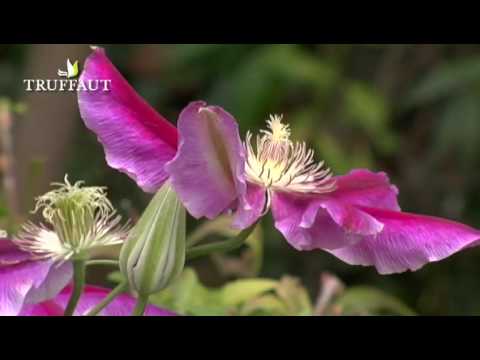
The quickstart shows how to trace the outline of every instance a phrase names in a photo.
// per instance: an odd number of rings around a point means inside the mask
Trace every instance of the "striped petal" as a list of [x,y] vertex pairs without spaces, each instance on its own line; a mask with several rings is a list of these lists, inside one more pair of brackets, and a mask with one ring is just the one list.
[[72,276],[72,269],[71,264],[67,262],[60,266],[56,266],[49,260],[44,260],[40,261],[32,259],[31,255],[18,249],[9,239],[0,239],[0,315],[18,315],[24,304],[28,304],[49,299],[57,295],[70,280]]
[[170,175],[172,185],[184,205],[191,215],[196,218],[205,217],[212,219],[227,210],[236,206],[238,198],[244,194],[246,190],[244,175],[245,158],[244,149],[239,136],[238,125],[234,118],[220,107],[210,106],[203,102],[199,101],[189,104],[181,113],[178,122],[178,128],[180,135],[180,144],[176,157],[166,165],[166,170]]
[[444,219],[433,217],[393,211],[382,209],[367,208],[363,207],[361,210],[371,215],[384,225],[383,231],[375,236],[367,236],[354,245],[328,251],[349,264],[358,265],[375,266],[379,273],[384,274],[397,273],[409,270],[415,271],[428,263],[441,260],[463,249],[477,245],[480,238],[480,231],[459,223]]
[[239,205],[235,212],[232,224],[233,227],[239,229],[244,229],[254,224],[262,215],[266,206],[267,197],[266,196],[267,192],[264,188],[254,184],[247,183],[247,190],[244,196],[240,197],[239,201]]
[[398,189],[390,183],[385,173],[374,173],[365,169],[356,169],[345,175],[335,177],[336,189],[332,192],[318,195],[287,193],[275,193],[272,200],[272,210],[276,228],[284,235],[288,242],[298,250],[327,249],[335,249],[354,244],[364,237],[381,233],[384,225],[374,217],[359,208],[361,206],[368,206],[396,210],[400,209],[397,200]]
[[[322,203],[313,198],[287,193],[274,193],[272,200],[272,212],[275,226],[283,235],[288,242],[297,250],[330,249],[340,248],[354,243],[362,239],[358,234],[345,231],[334,219],[331,215],[324,207]],[[349,225],[355,225],[359,230],[376,232],[383,226],[369,215],[356,211],[351,207]],[[345,220],[349,219],[346,215],[350,212],[345,209],[342,212]]]
[[103,49],[96,48],[86,61],[84,69],[79,80],[84,82],[100,80],[111,80],[110,91],[104,91],[104,86],[99,86],[96,91],[78,91],[78,100],[81,116],[88,128],[93,131],[104,148],[108,165],[130,176],[145,192],[154,192],[163,184],[167,177],[164,168],[165,163],[172,159],[175,155],[177,148],[178,135],[175,127],[153,109],[144,99],[140,97],[108,59]]

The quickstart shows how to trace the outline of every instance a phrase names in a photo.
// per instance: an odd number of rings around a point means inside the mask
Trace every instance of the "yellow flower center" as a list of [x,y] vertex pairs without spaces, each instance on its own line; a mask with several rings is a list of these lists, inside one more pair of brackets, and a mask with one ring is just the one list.
[[261,135],[256,136],[256,150],[253,149],[251,142],[252,134],[248,131],[245,144],[247,153],[246,170],[247,179],[270,190],[279,191],[307,193],[326,193],[335,190],[336,186],[330,169],[324,167],[324,162],[316,163],[314,159],[314,153],[312,149],[308,149],[305,143],[293,143],[290,139],[290,125],[282,123],[282,116],[272,115],[267,122],[268,130],[261,130]]

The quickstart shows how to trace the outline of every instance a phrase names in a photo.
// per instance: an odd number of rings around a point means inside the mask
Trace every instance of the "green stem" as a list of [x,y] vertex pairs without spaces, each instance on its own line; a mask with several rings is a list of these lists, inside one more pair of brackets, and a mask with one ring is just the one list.
[[86,266],[97,265],[113,266],[117,266],[119,265],[119,261],[117,260],[101,259],[97,259],[99,260],[90,260],[86,262]]
[[257,223],[254,223],[253,225],[246,229],[242,231],[235,237],[225,241],[209,244],[199,246],[195,246],[187,250],[186,259],[190,260],[216,252],[224,252],[229,251],[235,249],[239,247],[243,244],[253,231]]
[[136,305],[133,311],[132,316],[143,316],[146,307],[148,303],[149,295],[139,295],[137,301]]
[[86,261],[83,259],[77,259],[73,261],[73,279],[74,283],[73,286],[73,290],[66,308],[63,316],[73,316],[75,309],[83,291],[85,284],[85,269]]
[[85,315],[88,316],[96,316],[120,294],[126,290],[128,286],[128,282],[127,281],[123,281],[114,288],[108,295],[89,312]]

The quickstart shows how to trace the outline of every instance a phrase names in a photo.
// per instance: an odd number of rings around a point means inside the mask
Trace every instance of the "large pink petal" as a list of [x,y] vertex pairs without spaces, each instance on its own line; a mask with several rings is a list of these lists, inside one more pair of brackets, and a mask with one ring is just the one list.
[[[34,305],[26,306],[22,309],[21,316],[62,316],[71,294],[72,286],[67,286],[55,299]],[[87,314],[91,309],[101,301],[109,294],[110,290],[99,287],[87,285],[79,301],[74,315],[79,316]],[[114,299],[106,308],[101,311],[100,315],[107,316],[130,316],[137,301],[132,296],[125,294],[121,294]],[[168,310],[162,309],[152,305],[148,305],[145,312],[146,316],[175,316],[176,314]]]
[[[312,197],[277,192],[273,194],[272,203],[272,210],[275,226],[284,236],[291,245],[298,250],[327,249],[334,249],[353,244],[362,239],[359,235],[345,230],[333,220],[332,216],[322,207],[322,203],[317,201],[317,199]],[[369,215],[352,208],[352,214],[350,222],[363,230],[368,229],[376,231],[383,226]]]
[[59,305],[53,300],[47,300],[40,303],[25,305],[22,309],[18,316],[63,316],[65,309]]
[[262,216],[266,203],[266,190],[258,185],[247,183],[247,190],[244,196],[240,197],[238,207],[235,212],[232,225],[235,228],[240,229],[244,229],[252,225]]
[[325,194],[325,197],[350,204],[394,210],[400,210],[397,200],[398,190],[396,186],[390,184],[388,177],[384,172],[375,173],[365,169],[354,169],[347,174],[335,177],[337,188],[334,192]]
[[239,136],[238,126],[234,118],[220,107],[210,106],[203,102],[197,101],[189,104],[181,113],[178,122],[178,128],[180,135],[180,144],[176,157],[166,165],[166,170],[170,174],[172,185],[190,214],[196,218],[205,217],[212,219],[221,213],[237,204],[237,199],[245,193],[246,187],[244,176],[245,157],[244,149]]
[[373,235],[378,233],[383,230],[383,225],[373,217],[353,205],[332,199],[311,199],[303,215],[300,226],[307,228],[314,226],[317,220],[317,215],[320,210],[324,209],[336,224],[340,226],[345,232],[360,235]]
[[398,189],[390,183],[385,173],[376,173],[363,169],[359,169],[342,176],[335,177],[337,188],[333,192],[319,195],[307,194],[276,194],[272,203],[272,208],[276,227],[281,231],[292,246],[300,250],[309,250],[318,248],[333,249],[353,244],[366,236],[378,234],[383,228],[383,224],[372,216],[357,207],[361,205],[396,210],[400,209],[397,200]]
[[17,315],[24,304],[32,303],[38,301],[42,301],[54,297],[70,281],[72,274],[71,263],[66,263],[59,267],[54,265],[51,261],[47,260],[40,261],[31,259],[31,255],[16,248],[14,244],[9,240],[5,239],[0,239],[0,315]]
[[380,209],[362,208],[361,210],[371,215],[384,225],[383,231],[375,236],[368,236],[356,244],[351,246],[328,251],[349,264],[369,266],[374,265],[380,274],[396,273],[408,270],[417,270],[427,263],[441,260],[463,249],[477,244],[480,238],[480,231],[459,223],[439,218]]
[[60,265],[56,264],[51,264],[50,268],[44,281],[39,285],[41,286],[31,288],[25,299],[25,304],[32,304],[41,302],[54,297],[71,281],[73,274],[73,268],[71,262],[66,262]]
[[144,191],[153,192],[157,190],[167,178],[164,168],[164,164],[173,158],[176,152],[178,137],[176,128],[158,113],[142,98],[135,91],[123,77],[106,56],[103,49],[96,48],[86,61],[85,66],[79,81],[111,80],[110,91],[105,91],[102,85],[95,91],[78,91],[78,101],[81,115],[87,127],[95,133],[104,148],[108,165],[129,175]]

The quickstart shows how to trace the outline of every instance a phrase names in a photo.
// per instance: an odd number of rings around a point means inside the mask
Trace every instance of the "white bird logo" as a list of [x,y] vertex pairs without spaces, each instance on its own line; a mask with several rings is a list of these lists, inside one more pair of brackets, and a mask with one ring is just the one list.
[[67,59],[67,71],[66,71],[59,69],[57,73],[58,75],[59,76],[69,78],[73,78],[77,76],[79,71],[78,70],[78,59],[72,66],[70,59]]

